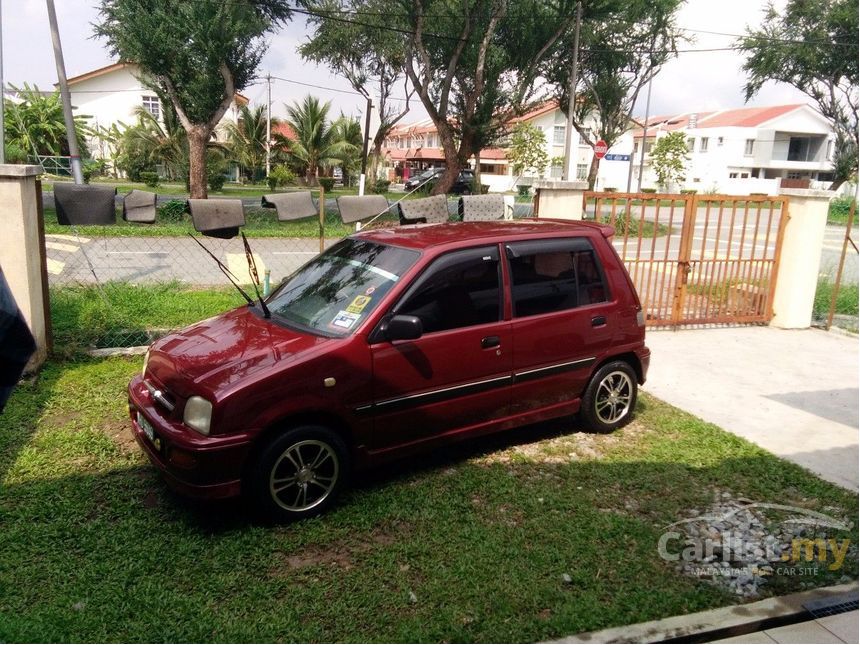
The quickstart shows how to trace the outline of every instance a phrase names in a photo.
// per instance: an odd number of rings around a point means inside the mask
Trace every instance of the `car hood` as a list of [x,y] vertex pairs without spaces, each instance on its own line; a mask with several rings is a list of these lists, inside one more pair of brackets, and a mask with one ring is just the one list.
[[200,322],[156,341],[151,347],[147,373],[152,375],[165,386],[181,396],[186,396],[202,387],[212,392],[224,390],[237,383],[276,366],[281,368],[290,363],[313,354],[332,339],[305,333],[284,327],[263,317],[249,307],[242,307]]

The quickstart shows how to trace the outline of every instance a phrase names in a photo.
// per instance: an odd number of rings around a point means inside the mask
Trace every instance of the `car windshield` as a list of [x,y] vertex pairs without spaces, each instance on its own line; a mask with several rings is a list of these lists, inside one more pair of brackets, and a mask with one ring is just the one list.
[[312,260],[283,282],[267,301],[268,307],[275,316],[286,322],[329,335],[346,336],[371,313],[400,278],[417,260],[420,254],[416,251],[355,238],[346,238]]

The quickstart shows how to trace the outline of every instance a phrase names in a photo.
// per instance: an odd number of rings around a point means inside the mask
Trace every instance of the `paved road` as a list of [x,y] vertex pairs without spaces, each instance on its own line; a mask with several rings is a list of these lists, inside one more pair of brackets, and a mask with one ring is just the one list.
[[729,328],[671,331],[649,331],[646,341],[652,350],[651,367],[645,389],[652,394],[804,467],[832,482],[853,490],[858,491],[858,346],[856,338],[817,330],[781,330],[768,327],[737,327]]
[[[820,274],[827,275],[831,280],[835,279],[842,248],[846,227],[827,225],[820,264]],[[844,284],[858,284],[858,255],[849,243],[846,255],[846,260],[842,279]],[[851,237],[856,244],[860,245],[860,229],[853,227]]]

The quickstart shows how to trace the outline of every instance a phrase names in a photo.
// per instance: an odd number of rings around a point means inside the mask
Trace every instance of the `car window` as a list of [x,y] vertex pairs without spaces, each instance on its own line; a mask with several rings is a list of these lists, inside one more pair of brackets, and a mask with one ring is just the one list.
[[609,300],[603,272],[593,248],[588,240],[583,238],[572,238],[564,240],[535,241],[509,244],[507,249],[511,274],[513,311],[515,317],[529,316],[570,309]]
[[297,325],[304,329],[321,332],[328,335],[344,336],[352,332],[374,309],[400,278],[417,260],[420,254],[416,251],[355,238],[346,238],[312,260],[287,279],[269,298],[268,305],[274,316],[285,322]]
[[495,246],[448,253],[436,259],[420,277],[395,308],[395,314],[414,315],[421,319],[425,333],[435,332],[497,321],[501,319],[501,298],[498,251]]

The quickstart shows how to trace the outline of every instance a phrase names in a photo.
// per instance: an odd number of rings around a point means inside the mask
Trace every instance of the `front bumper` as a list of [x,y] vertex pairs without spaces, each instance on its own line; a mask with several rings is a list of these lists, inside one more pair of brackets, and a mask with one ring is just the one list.
[[[152,463],[163,475],[168,484],[175,490],[184,495],[200,499],[220,499],[238,496],[241,492],[241,475],[250,447],[250,437],[241,434],[225,436],[203,436],[164,414],[161,407],[154,401],[141,376],[136,376],[128,386],[129,413],[134,437]],[[148,437],[138,420],[138,413],[150,424],[155,434],[155,443]]]

